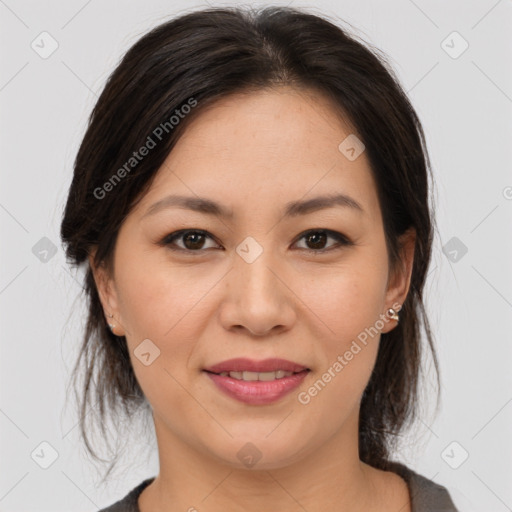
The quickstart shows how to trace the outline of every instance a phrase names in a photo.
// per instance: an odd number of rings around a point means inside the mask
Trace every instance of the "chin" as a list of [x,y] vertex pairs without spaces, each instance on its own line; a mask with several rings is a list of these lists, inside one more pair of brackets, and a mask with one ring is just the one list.
[[277,436],[272,440],[273,433],[268,436],[268,431],[264,434],[259,436],[251,435],[230,439],[229,443],[225,443],[214,450],[215,457],[222,460],[224,464],[234,469],[246,469],[251,471],[280,469],[300,461],[304,455],[305,448],[287,434],[284,439]]

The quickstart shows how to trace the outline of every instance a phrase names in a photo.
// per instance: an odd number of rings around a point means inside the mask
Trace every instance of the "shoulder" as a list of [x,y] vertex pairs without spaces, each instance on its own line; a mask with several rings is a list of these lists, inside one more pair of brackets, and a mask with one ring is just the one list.
[[422,475],[417,473],[403,464],[396,462],[392,462],[389,469],[402,477],[408,485],[412,507],[412,512],[458,512],[447,489]]
[[155,477],[153,477],[145,480],[138,485],[134,488],[124,497],[118,501],[111,505],[106,508],[101,509],[99,512],[139,512],[138,501],[138,497],[147,486],[153,481]]

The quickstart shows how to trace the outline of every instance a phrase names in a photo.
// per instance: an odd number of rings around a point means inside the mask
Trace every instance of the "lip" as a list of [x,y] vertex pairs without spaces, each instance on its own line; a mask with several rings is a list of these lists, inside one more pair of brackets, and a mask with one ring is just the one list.
[[[206,374],[222,392],[235,399],[244,403],[256,405],[270,404],[278,400],[300,385],[311,369],[295,362],[279,358],[268,358],[260,361],[247,358],[233,358],[208,367],[203,370]],[[234,371],[241,372],[245,371],[256,372],[272,372],[282,370],[295,374],[271,381],[246,381],[219,375],[220,373]]]
[[309,372],[308,368],[304,370],[287,377],[285,377],[271,381],[245,381],[232,378],[228,376],[223,376],[207,371],[204,372],[214,383],[219,389],[229,396],[243,403],[254,405],[263,405],[275,402],[283,397],[299,386]]
[[224,372],[237,371],[268,372],[280,370],[295,372],[301,372],[309,368],[298,363],[283,359],[277,358],[270,358],[259,361],[246,358],[235,358],[233,359],[227,360],[206,368],[203,370],[217,374]]

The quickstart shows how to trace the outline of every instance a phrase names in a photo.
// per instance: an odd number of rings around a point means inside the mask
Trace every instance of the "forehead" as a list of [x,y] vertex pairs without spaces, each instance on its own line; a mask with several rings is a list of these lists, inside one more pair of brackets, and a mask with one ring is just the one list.
[[[337,149],[336,141],[347,136],[353,132],[348,122],[339,115],[334,103],[318,92],[308,89],[296,89],[285,86],[275,88],[239,93],[223,98],[205,108],[189,125],[178,143],[191,153],[204,146],[222,156],[233,158],[250,150],[254,151],[260,148],[267,152],[267,157],[274,158],[298,159],[308,153],[312,155],[326,149]],[[242,144],[233,147],[234,139]]]
[[354,197],[370,215],[378,215],[377,196],[370,166],[364,151],[356,158],[348,158],[344,141],[352,142],[356,135],[351,126],[332,102],[317,91],[280,87],[228,96],[217,101],[201,111],[189,124],[162,166],[140,206],[146,210],[149,204],[169,193],[175,193],[211,197],[226,205],[227,209],[236,213],[239,208],[254,208],[256,204],[260,206],[282,205],[291,201],[340,192]]

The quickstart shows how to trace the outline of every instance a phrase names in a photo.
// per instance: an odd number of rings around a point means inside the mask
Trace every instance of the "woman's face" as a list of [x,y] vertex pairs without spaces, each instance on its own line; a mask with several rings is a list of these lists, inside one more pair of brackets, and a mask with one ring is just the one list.
[[[316,93],[284,88],[227,97],[200,114],[189,126],[158,173],[149,191],[123,222],[116,244],[113,277],[94,272],[106,314],[114,313],[115,333],[126,336],[135,375],[152,408],[160,445],[186,446],[235,467],[275,468],[296,462],[337,442],[357,450],[357,423],[360,401],[376,359],[380,334],[397,326],[386,314],[387,309],[405,301],[413,255],[413,242],[406,244],[404,271],[393,276],[388,272],[388,259],[377,193],[367,158],[348,125],[340,120],[329,101]],[[232,358],[245,358],[258,362],[275,357],[308,369],[291,377],[281,373],[214,375],[204,370]],[[315,199],[338,194],[346,196],[325,205]],[[182,230],[201,230],[201,234],[183,232],[172,239],[169,235]],[[243,377],[269,379],[265,382],[244,382]],[[285,363],[263,369],[279,370]]]

